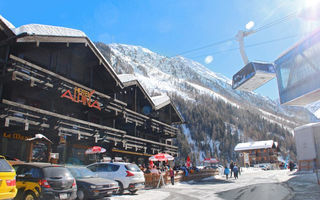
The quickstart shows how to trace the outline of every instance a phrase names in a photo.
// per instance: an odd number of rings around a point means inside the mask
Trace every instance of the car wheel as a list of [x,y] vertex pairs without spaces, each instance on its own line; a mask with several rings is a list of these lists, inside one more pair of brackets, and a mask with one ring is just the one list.
[[37,200],[38,199],[34,193],[30,191],[31,192],[26,192],[23,198],[23,200]]
[[135,194],[138,190],[131,190],[129,191],[131,195]]
[[84,192],[82,190],[78,190],[77,193],[77,200],[83,200],[84,198]]
[[118,195],[119,194],[123,195],[122,194],[124,193],[124,189],[123,184],[119,181],[117,181],[119,185]]

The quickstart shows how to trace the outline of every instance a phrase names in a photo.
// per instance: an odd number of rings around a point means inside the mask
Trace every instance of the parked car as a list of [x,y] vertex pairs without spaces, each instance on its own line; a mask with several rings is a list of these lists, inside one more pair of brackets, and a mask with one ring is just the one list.
[[77,185],[77,197],[79,200],[88,199],[98,199],[103,198],[107,196],[109,196],[114,193],[119,189],[118,183],[115,181],[103,178],[100,178],[95,175],[92,171],[85,167],[69,166],[67,167],[73,176],[75,177]]
[[145,181],[144,174],[139,168],[136,164],[118,162],[110,163],[104,162],[100,162],[102,163],[94,163],[86,167],[88,168],[95,173],[100,177],[109,179],[117,181],[119,185],[119,193],[121,194],[126,190],[127,190],[132,194],[136,193],[138,189],[144,188]]
[[13,199],[16,195],[17,194],[16,181],[15,176],[16,178],[16,173],[15,171],[5,158],[6,157],[0,156],[0,199]]
[[54,165],[47,163],[26,163],[22,164],[18,164],[13,166],[16,170],[17,176],[17,183],[18,193],[15,199],[19,200],[21,199],[25,200],[42,199],[48,199],[52,200],[61,199],[74,199],[78,196],[76,195],[77,189],[76,182],[74,178],[68,169],[62,166],[58,165]]
[[271,169],[270,165],[266,164],[260,164],[259,167],[260,168],[263,170],[271,170]]

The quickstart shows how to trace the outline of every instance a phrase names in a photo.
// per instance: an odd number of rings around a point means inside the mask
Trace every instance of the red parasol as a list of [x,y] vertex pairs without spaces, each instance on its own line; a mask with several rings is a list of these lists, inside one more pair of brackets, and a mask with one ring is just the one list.
[[168,154],[164,153],[157,153],[159,154],[154,155],[149,158],[150,161],[163,161],[174,160],[174,157]]
[[86,150],[85,153],[86,154],[91,154],[102,153],[106,152],[106,149],[103,148],[99,146],[93,146],[93,147]]

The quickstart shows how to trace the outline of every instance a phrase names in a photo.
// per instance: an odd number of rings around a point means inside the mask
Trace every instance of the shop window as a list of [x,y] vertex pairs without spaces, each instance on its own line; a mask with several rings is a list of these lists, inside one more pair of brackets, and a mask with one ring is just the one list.
[[32,161],[39,162],[47,162],[48,160],[48,148],[46,144],[47,143],[41,142],[36,142],[38,143],[34,143],[32,151]]

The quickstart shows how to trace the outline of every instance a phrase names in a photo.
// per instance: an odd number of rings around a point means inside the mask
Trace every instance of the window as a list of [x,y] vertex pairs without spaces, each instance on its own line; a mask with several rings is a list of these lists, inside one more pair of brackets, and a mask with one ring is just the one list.
[[94,172],[98,171],[97,170],[97,165],[90,165],[92,166],[88,166],[87,168]]
[[43,168],[43,169],[45,177],[66,177],[68,178],[73,177],[68,169],[64,167],[47,167]]
[[98,166],[97,164],[96,171],[99,172],[107,172],[108,171],[107,168],[108,167],[107,164],[99,164]]
[[120,167],[119,165],[112,165],[112,170],[113,172],[117,171]]
[[129,164],[125,166],[127,170],[135,172],[140,172],[141,171],[137,165],[135,164]]
[[0,172],[12,172],[13,170],[9,164],[5,159],[0,158]]

